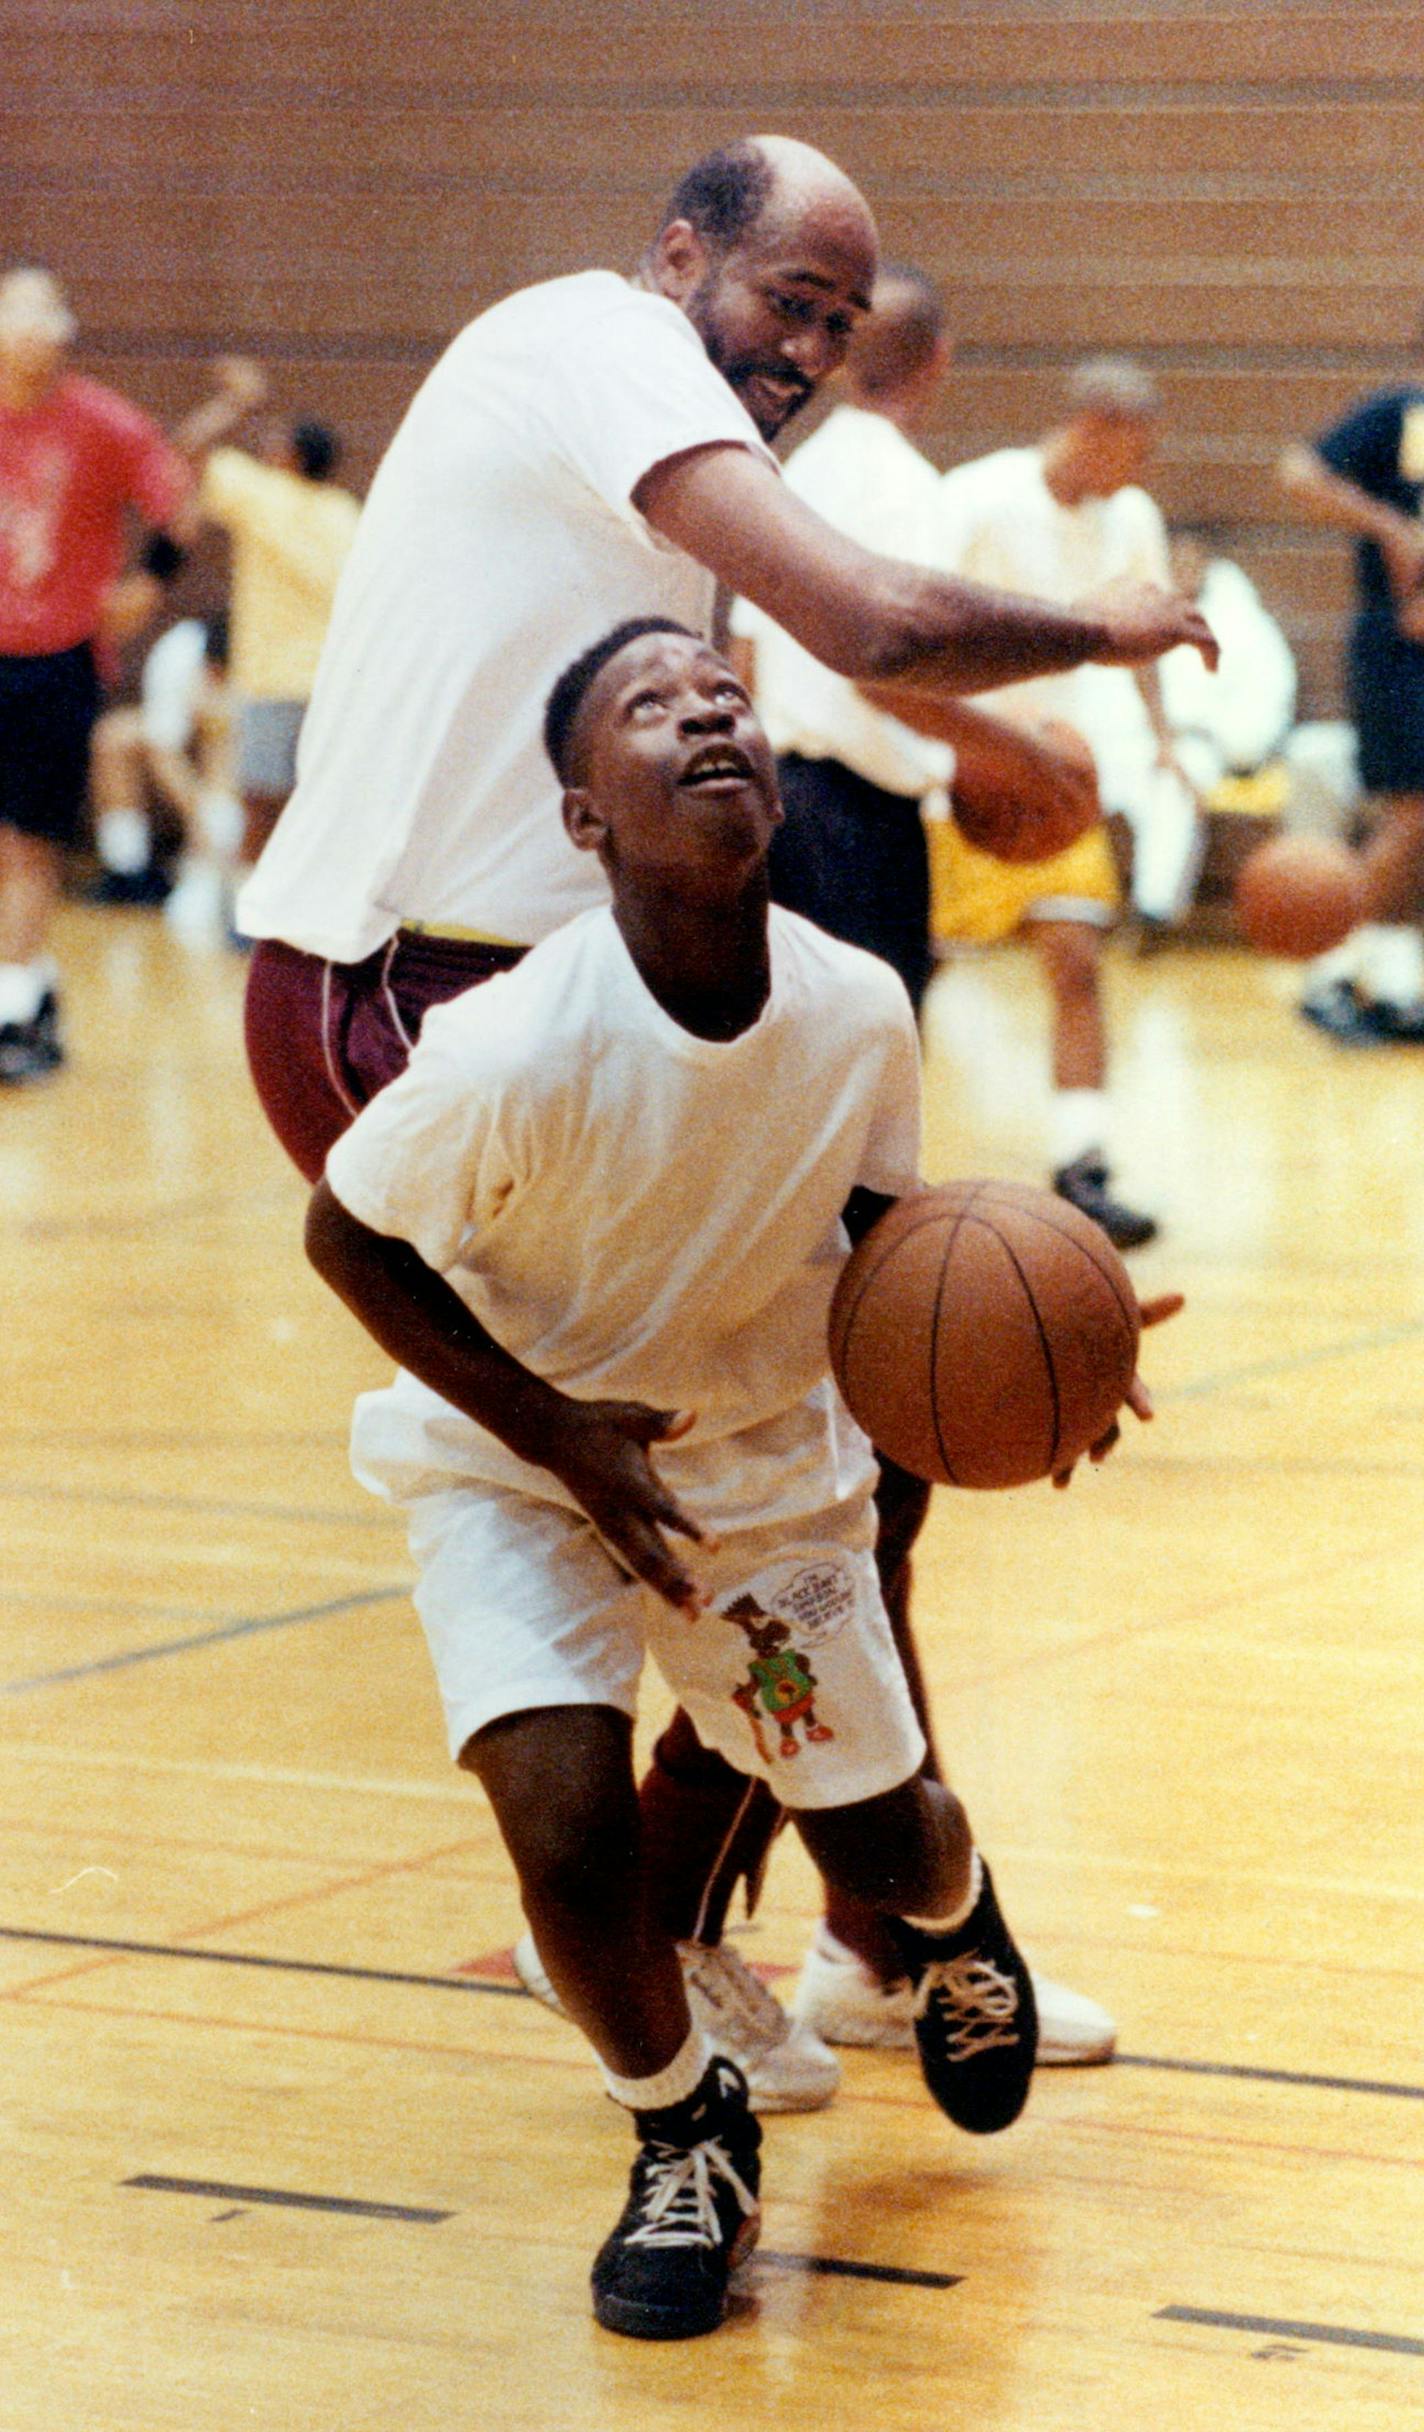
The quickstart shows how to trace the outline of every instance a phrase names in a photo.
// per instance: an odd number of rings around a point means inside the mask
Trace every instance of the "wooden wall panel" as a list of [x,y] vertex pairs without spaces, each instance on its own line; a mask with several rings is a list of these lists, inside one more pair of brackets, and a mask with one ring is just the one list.
[[357,484],[367,479],[410,394],[454,327],[507,288],[595,261],[630,265],[678,171],[712,142],[769,123],[822,144],[861,179],[877,208],[888,252],[931,268],[950,299],[961,355],[930,444],[943,460],[1032,436],[1053,419],[1065,367],[1088,349],[1130,347],[1161,376],[1169,410],[1156,487],[1171,515],[1221,521],[1297,640],[1314,707],[1333,704],[1349,569],[1343,543],[1293,527],[1273,476],[1279,450],[1400,369],[1424,288],[1424,193],[1414,172],[1424,134],[1424,44],[1418,7],[1227,0],[961,0],[927,10],[900,0],[724,0],[712,18],[699,0],[570,0],[570,5],[299,0],[277,12],[254,0],[0,0],[0,223],[6,255],[49,260],[72,287],[89,363],[167,416],[193,402],[211,352],[240,346],[270,361],[283,405],[324,413],[343,427]]

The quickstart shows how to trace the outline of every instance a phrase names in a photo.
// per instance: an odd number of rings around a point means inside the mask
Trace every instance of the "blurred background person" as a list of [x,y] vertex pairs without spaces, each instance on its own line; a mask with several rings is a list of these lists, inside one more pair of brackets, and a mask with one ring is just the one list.
[[[1096,357],[1078,366],[1068,380],[1065,420],[1035,445],[1003,449],[952,469],[941,482],[940,561],[950,572],[1065,604],[1125,579],[1172,584],[1166,527],[1139,478],[1149,463],[1160,417],[1160,397],[1152,377],[1124,357]],[[943,935],[986,944],[1022,930],[1039,956],[1051,1001],[1053,1086],[1049,1117],[1049,1161],[1055,1190],[1100,1224],[1119,1248],[1142,1246],[1156,1235],[1156,1220],[1114,1194],[1102,949],[1120,911],[1119,885],[1107,835],[1101,826],[1055,858],[1031,868],[998,865],[949,832],[937,843],[937,926]],[[1032,724],[1060,721],[1091,753],[1103,810],[1125,818],[1132,833],[1133,900],[1144,929],[1160,932],[1179,919],[1191,897],[1201,851],[1196,796],[1176,755],[1155,669],[1086,668],[1001,689],[990,698],[995,714]]]
[[1424,333],[1422,328],[1415,342],[1416,367],[1410,379],[1367,395],[1311,445],[1293,445],[1280,459],[1280,478],[1289,497],[1305,515],[1349,533],[1355,541],[1356,608],[1347,651],[1347,697],[1357,739],[1359,781],[1371,803],[1372,829],[1363,848],[1372,917],[1341,950],[1301,1005],[1308,1018],[1343,1040],[1424,1040],[1424,948],[1414,914],[1424,860],[1424,418]]
[[195,942],[222,939],[228,930],[229,871],[241,842],[243,818],[233,790],[233,723],[226,612],[183,618],[151,646],[141,672],[139,702],[106,710],[93,732],[90,784],[96,848],[102,869],[97,899],[111,903],[164,902],[165,917],[176,932]]
[[[0,1082],[20,1084],[51,1072],[63,1061],[57,967],[48,949],[67,849],[79,840],[86,808],[90,747],[115,644],[143,627],[182,562],[192,488],[187,466],[155,423],[115,391],[69,370],[68,357],[77,327],[58,282],[41,267],[20,267],[0,278]],[[153,527],[139,570],[122,579],[130,509]]]
[[310,419],[269,422],[252,450],[222,442],[268,403],[269,383],[264,368],[249,358],[229,355],[215,363],[215,393],[180,424],[176,440],[200,469],[199,514],[226,532],[231,546],[231,678],[238,701],[236,783],[246,819],[240,863],[253,865],[295,785],[297,745],[339,577],[354,537],[360,502],[332,478],[342,455],[339,437],[326,423]]
[[1260,797],[1263,810],[1283,809],[1287,790],[1286,748],[1294,725],[1297,690],[1296,659],[1284,634],[1247,572],[1221,550],[1214,535],[1202,527],[1182,527],[1170,535],[1170,563],[1175,587],[1198,606],[1218,639],[1219,665],[1209,672],[1195,652],[1167,652],[1156,668],[1163,710],[1176,758],[1203,805],[1230,780],[1261,779],[1271,770],[1273,791]]

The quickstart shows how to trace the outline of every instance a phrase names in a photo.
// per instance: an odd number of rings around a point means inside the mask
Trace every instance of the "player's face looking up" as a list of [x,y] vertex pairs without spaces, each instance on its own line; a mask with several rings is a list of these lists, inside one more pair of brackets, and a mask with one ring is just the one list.
[[599,853],[612,877],[679,877],[691,886],[706,880],[713,894],[736,892],[762,863],[781,815],[773,756],[745,690],[713,649],[689,635],[655,633],[637,637],[605,664],[589,688],[573,729],[573,782],[564,797],[564,819],[573,843]]
[[772,439],[842,361],[857,322],[868,311],[876,266],[874,231],[866,212],[837,193],[792,210],[769,210],[742,241],[718,258],[710,253],[686,221],[665,229],[660,247],[675,284],[665,287],[697,329],[709,357],[744,404],[763,437]]

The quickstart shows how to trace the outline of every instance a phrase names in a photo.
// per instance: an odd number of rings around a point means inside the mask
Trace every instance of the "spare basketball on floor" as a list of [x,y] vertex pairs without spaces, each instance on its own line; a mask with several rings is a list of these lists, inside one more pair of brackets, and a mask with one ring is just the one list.
[[1310,959],[1339,945],[1366,916],[1364,881],[1359,858],[1343,844],[1327,838],[1280,835],[1259,846],[1241,866],[1234,891],[1234,913],[1242,937],[1260,952],[1293,959]]
[[1072,1465],[1111,1428],[1135,1374],[1140,1325],[1137,1297],[1122,1261],[1099,1226],[1050,1191],[1008,1182],[973,1180],[931,1188],[896,1203],[859,1242],[843,1270],[831,1307],[830,1342],[833,1371],[850,1410],[881,1452],[920,1478],[972,1488],[1007,1488],[1046,1478]]

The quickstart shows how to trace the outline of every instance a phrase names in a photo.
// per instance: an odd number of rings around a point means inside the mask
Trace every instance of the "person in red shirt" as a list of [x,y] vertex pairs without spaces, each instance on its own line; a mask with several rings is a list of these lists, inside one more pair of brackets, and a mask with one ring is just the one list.
[[[62,1061],[56,967],[46,947],[60,891],[63,851],[76,840],[85,802],[89,746],[113,639],[145,621],[182,560],[181,542],[190,529],[191,475],[156,423],[120,395],[66,367],[76,325],[57,281],[41,268],[17,268],[0,278],[0,1084],[25,1081],[51,1071]],[[124,580],[125,514],[134,507],[153,529],[139,572]]]

